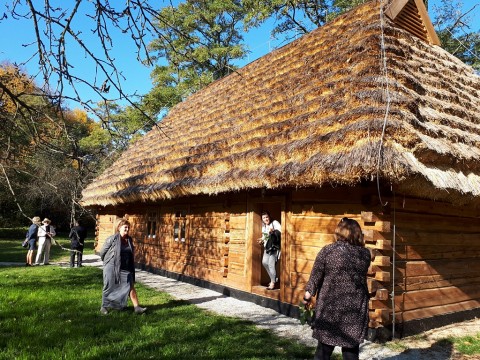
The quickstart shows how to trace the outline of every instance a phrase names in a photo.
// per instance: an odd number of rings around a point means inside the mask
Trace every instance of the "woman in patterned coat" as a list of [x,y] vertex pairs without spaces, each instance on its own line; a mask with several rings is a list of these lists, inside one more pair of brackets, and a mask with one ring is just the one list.
[[366,280],[367,273],[372,257],[370,251],[364,246],[363,235],[360,227],[357,221],[343,217],[335,229],[335,242],[324,247],[317,255],[305,292],[303,303],[307,304],[312,300],[312,296],[316,296],[315,316],[313,324],[313,337],[319,340],[314,359],[319,360],[329,359],[335,346],[341,346],[343,359],[348,360],[359,359],[359,344],[363,342],[367,334],[369,317],[368,312],[369,295]]

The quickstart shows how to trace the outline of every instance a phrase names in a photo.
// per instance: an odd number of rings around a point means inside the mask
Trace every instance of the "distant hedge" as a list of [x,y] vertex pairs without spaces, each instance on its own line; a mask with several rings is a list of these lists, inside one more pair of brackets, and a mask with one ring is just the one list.
[[25,238],[26,233],[28,229],[27,227],[18,227],[14,228],[0,228],[0,238],[11,239],[17,239],[21,240]]

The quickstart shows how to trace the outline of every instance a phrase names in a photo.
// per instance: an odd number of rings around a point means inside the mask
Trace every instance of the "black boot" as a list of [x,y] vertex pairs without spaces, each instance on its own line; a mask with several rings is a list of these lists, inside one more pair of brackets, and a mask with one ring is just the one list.
[[77,255],[77,267],[81,267],[83,266],[82,263],[82,258],[83,254],[80,252],[78,252]]
[[75,253],[73,250],[70,255],[70,267],[72,268],[74,267],[75,257]]

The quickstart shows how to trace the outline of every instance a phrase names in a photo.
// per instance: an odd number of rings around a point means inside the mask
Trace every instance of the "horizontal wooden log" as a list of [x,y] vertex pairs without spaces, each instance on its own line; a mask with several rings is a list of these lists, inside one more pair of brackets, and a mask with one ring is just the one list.
[[367,241],[372,242],[376,242],[380,240],[383,240],[390,239],[392,235],[391,233],[383,233],[377,230],[371,229],[367,229],[363,228],[362,231],[364,235],[364,240]]
[[192,216],[188,219],[190,227],[201,228],[223,228],[225,223],[224,219],[219,217],[212,217],[196,216]]
[[391,301],[387,300],[370,299],[369,302],[369,309],[373,310],[378,309],[385,309],[389,310],[391,305]]
[[389,292],[387,289],[383,288],[381,289],[377,289],[375,293],[375,297],[373,297],[377,300],[388,300],[389,296]]
[[480,224],[476,221],[472,221],[472,218],[456,217],[449,217],[441,215],[436,215],[412,213],[396,212],[395,221],[397,229],[412,231],[424,231],[428,228],[432,236],[436,233],[480,233]]
[[480,243],[473,245],[440,245],[436,244],[426,245],[402,245],[398,246],[396,256],[402,260],[427,260],[450,259],[450,260],[457,259],[465,259],[472,258],[476,259],[480,258]]
[[414,320],[421,319],[429,318],[434,316],[475,309],[480,307],[480,299],[474,299],[451,304],[424,308],[407,311],[397,311],[395,314],[396,322],[400,323]]
[[376,322],[376,323],[385,325],[391,322],[390,319],[390,310],[386,309],[376,309],[373,311],[369,311],[369,319],[372,321]]
[[386,271],[376,271],[375,274],[375,280],[382,282],[390,282],[391,277],[391,273]]
[[381,266],[389,266],[391,265],[391,261],[389,256],[376,255],[373,262],[372,261],[372,265]]
[[231,262],[239,264],[245,264],[245,253],[240,253],[231,251],[228,256],[230,261]]
[[310,274],[313,267],[314,261],[309,260],[297,259],[292,259],[292,270],[298,273],[301,273]]
[[401,202],[394,202],[393,199],[385,198],[392,204],[400,204],[396,208],[396,212],[408,212],[430,214],[444,216],[461,216],[469,218],[476,218],[480,217],[480,208],[475,207],[468,205],[452,205],[451,203],[414,198],[404,197]]
[[328,233],[333,234],[341,218],[342,217],[331,217],[309,216],[291,216],[291,226],[294,232],[300,232],[300,231],[312,233]]
[[361,214],[361,220],[364,222],[372,222],[383,221],[386,219],[380,217],[376,214],[371,211],[362,211]]
[[388,233],[391,232],[391,223],[388,221],[378,221],[374,222],[363,222],[363,224],[362,229],[371,230],[375,230],[380,232],[384,232]]
[[414,291],[410,291],[405,293],[396,293],[395,300],[396,310],[400,311],[404,311],[430,307],[449,305],[471,300],[474,299],[480,299],[480,288],[476,285],[473,286],[451,287],[436,289],[430,289]]
[[396,276],[409,277],[423,276],[442,275],[448,274],[455,277],[467,276],[480,273],[480,261],[473,259],[461,259],[461,262],[457,259],[453,259],[449,261],[443,260],[415,261],[396,261]]
[[413,245],[427,245],[448,246],[446,245],[472,246],[478,244],[479,233],[468,233],[461,232],[448,233],[436,232],[414,231],[403,229],[396,231],[396,242],[397,246],[402,244]]
[[333,190],[331,189],[319,190],[303,189],[299,189],[292,192],[292,203],[312,203],[314,202],[321,203],[321,202],[330,204],[334,203],[339,204],[343,203],[348,204],[357,203],[361,203],[363,198],[367,195],[371,195],[372,193],[371,189],[365,188],[344,186],[342,187],[338,187]]
[[[293,245],[289,247],[290,251],[290,254],[289,254],[291,258],[300,259],[310,260],[314,261],[322,247],[307,246],[297,245]],[[328,243],[324,245],[324,246],[329,244]]]
[[224,275],[225,268],[210,269],[199,265],[195,265],[176,263],[175,261],[158,259],[151,259],[149,263],[145,264],[148,266],[152,266],[157,268],[164,269],[169,271],[202,279],[216,283],[221,284],[225,284]]
[[245,216],[231,216],[230,219],[230,228],[233,229],[240,229],[244,230],[246,229],[247,217]]
[[329,234],[319,233],[318,232],[314,233],[301,231],[291,233],[291,244],[296,245],[309,246],[321,248],[335,241],[334,235],[333,233]]
[[380,289],[384,287],[384,285],[374,278],[368,277],[367,280],[367,286],[369,293],[373,293]]
[[391,240],[376,240],[375,248],[379,250],[389,251],[392,250],[392,244]]
[[339,218],[346,217],[358,217],[361,212],[366,210],[365,206],[359,203],[347,203],[343,204],[327,203],[318,203],[304,202],[302,203],[294,203],[292,206],[292,214],[295,216],[301,215],[304,216],[334,216]]
[[415,277],[409,277],[404,279],[400,277],[396,280],[395,289],[399,291],[408,291],[428,289],[447,287],[453,286],[460,287],[467,285],[476,285],[480,287],[480,276],[474,276],[478,274],[470,274],[471,276],[454,277],[448,274],[442,275],[423,276]]

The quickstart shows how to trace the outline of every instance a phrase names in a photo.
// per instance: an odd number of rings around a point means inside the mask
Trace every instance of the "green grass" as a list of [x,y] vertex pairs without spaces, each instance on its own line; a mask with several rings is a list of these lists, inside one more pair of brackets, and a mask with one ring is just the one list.
[[[14,262],[25,263],[27,251],[27,249],[22,247],[21,245],[24,238],[12,239],[11,238],[7,239],[0,238],[0,262]],[[70,251],[62,250],[60,246],[52,245],[50,255],[50,260],[54,262],[63,261],[67,261],[70,255]],[[55,238],[63,247],[69,249],[70,247],[70,240],[66,235],[59,234]],[[89,239],[87,238],[85,242],[84,254],[90,254],[94,253],[93,244],[93,239]],[[34,255],[36,256],[36,251]]]
[[480,354],[480,333],[473,336],[469,336],[454,338],[452,337],[444,340],[454,344],[455,349],[462,354],[471,356]]
[[[189,359],[312,359],[314,350],[289,339],[280,338],[267,331],[256,328],[251,322],[219,316],[202,310],[193,305],[174,299],[167,294],[136,284],[141,304],[148,307],[148,313],[139,316],[134,314],[131,303],[126,311],[113,311],[103,317],[99,312],[101,300],[102,274],[100,269],[91,267],[73,268],[54,266],[42,267],[0,267],[0,359]],[[11,254],[14,258],[24,254],[23,248],[14,241],[0,240],[0,254],[14,244]],[[2,254],[2,261],[15,261]],[[54,256],[63,256],[63,251]]]

